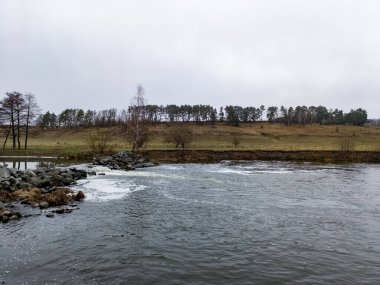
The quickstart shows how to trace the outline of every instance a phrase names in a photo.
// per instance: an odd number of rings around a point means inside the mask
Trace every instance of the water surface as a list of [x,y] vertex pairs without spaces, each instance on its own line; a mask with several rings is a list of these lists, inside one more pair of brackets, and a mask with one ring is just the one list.
[[0,226],[0,283],[11,284],[266,284],[380,284],[380,165],[320,165],[304,163],[300,164],[280,162],[245,162],[239,163],[225,162],[218,164],[204,165],[198,164],[166,165],[130,172],[112,171],[99,167],[94,170],[105,173],[80,182],[76,189],[85,191],[87,198],[74,213],[60,216],[50,219],[43,216],[30,218]]

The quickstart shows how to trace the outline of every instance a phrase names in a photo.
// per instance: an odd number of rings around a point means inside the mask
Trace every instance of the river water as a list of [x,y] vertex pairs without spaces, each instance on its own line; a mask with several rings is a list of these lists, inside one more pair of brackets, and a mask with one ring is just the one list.
[[364,284],[380,284],[380,165],[321,165],[305,163],[300,164],[281,162],[224,162],[219,164],[204,165],[200,164],[166,165],[129,172],[112,171],[99,167],[94,170],[105,173],[82,181],[74,189],[86,191],[87,199],[79,205],[80,209],[70,214],[58,215],[54,218],[32,217],[0,226],[0,284]]

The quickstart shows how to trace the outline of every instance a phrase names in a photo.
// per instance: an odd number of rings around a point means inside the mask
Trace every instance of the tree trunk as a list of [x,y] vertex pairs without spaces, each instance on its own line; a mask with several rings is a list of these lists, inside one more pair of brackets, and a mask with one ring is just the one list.
[[18,108],[17,113],[17,137],[18,149],[21,149],[20,142],[20,108]]
[[15,149],[16,149],[16,132],[15,128],[14,113],[13,104],[11,104],[11,122],[12,138],[12,148]]
[[28,136],[29,132],[29,125],[30,109],[30,105],[28,105],[27,113],[26,122],[25,138],[25,141],[24,148],[27,149]]
[[10,128],[7,132],[3,146],[3,149],[5,149],[8,138],[11,130]]

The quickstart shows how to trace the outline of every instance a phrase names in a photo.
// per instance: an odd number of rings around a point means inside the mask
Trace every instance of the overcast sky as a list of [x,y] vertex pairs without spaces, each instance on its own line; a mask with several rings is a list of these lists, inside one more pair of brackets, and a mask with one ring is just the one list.
[[136,93],[136,87],[139,83],[144,87],[149,104],[210,104],[217,107],[229,104],[245,106],[270,106],[323,105],[329,108],[340,108],[345,111],[360,107],[367,109],[370,118],[380,118],[380,1],[375,0],[161,0],[0,0],[0,98],[8,91],[33,92],[43,110],[59,112],[66,108],[100,109],[111,108],[125,108]]

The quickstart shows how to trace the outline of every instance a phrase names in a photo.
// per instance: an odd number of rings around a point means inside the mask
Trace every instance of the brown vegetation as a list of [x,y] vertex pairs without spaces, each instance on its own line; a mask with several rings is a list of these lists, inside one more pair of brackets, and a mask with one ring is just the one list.
[[185,147],[188,147],[191,142],[193,138],[193,131],[191,127],[187,125],[176,125],[171,127],[170,128],[167,132],[166,137],[168,143],[174,143],[176,149],[179,145],[184,151]]
[[11,193],[7,191],[0,190],[0,203],[9,203],[17,200],[17,196],[13,193]]
[[[191,130],[192,136],[191,145],[187,146],[187,150],[204,150],[227,151],[231,150],[252,151],[270,151],[338,151],[342,150],[342,138],[350,139],[350,151],[380,151],[380,127],[364,127],[340,125],[339,128],[335,126],[309,125],[305,126],[299,125],[287,126],[280,124],[268,124],[264,123],[256,124],[243,124],[239,127],[228,126],[218,122],[214,128],[209,124],[200,125],[190,124],[184,124]],[[8,150],[2,151],[2,155],[9,154],[42,154],[57,155],[78,154],[90,152],[91,148],[85,140],[95,131],[91,128],[48,130],[42,131],[38,128],[32,128],[30,135],[28,151],[16,151]],[[149,124],[149,142],[145,144],[143,150],[174,150],[176,145],[168,142],[167,138],[170,131],[177,123]],[[116,151],[131,149],[133,144],[126,140],[124,127],[106,128],[108,136],[107,145]],[[234,135],[239,142],[237,147],[232,143]]]
[[18,190],[14,192],[10,193],[4,190],[0,190],[0,203],[9,203],[13,202],[20,201],[25,204],[28,204],[37,207],[43,202],[47,202],[49,206],[53,206],[51,207],[66,205],[74,201],[78,201],[84,199],[84,194],[80,191],[76,194],[71,190],[67,188],[59,188],[55,190],[50,193],[43,193],[39,188],[35,188],[28,190]]
[[85,141],[89,147],[92,152],[97,153],[104,153],[108,151],[111,151],[112,147],[109,144],[110,135],[108,131],[106,130],[100,130],[98,129],[91,133],[90,132],[86,138],[85,136]]

